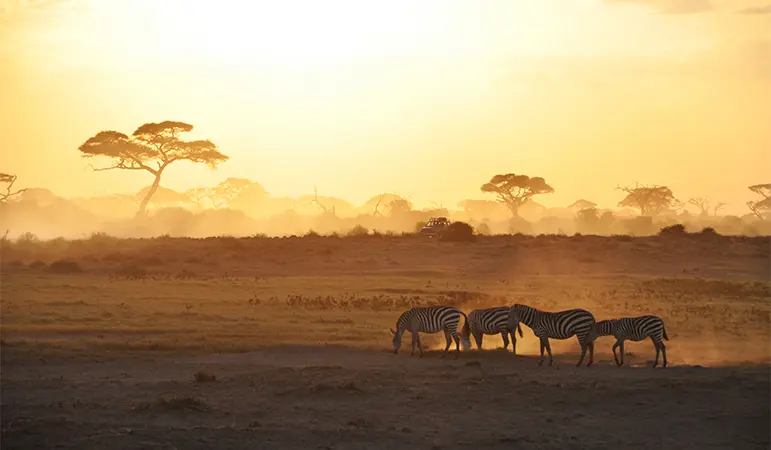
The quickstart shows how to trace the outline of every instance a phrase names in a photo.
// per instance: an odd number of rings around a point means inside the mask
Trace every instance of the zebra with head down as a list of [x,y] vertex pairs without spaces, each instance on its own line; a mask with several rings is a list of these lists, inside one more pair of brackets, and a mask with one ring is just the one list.
[[401,345],[402,336],[406,330],[412,334],[412,347],[411,356],[414,356],[416,345],[419,351],[419,357],[422,357],[423,351],[419,333],[436,333],[444,330],[446,341],[446,347],[440,358],[443,358],[448,352],[453,339],[456,345],[456,354],[453,358],[457,358],[460,348],[459,339],[457,331],[461,315],[468,321],[465,314],[456,307],[439,305],[426,307],[414,307],[401,314],[397,320],[396,330],[390,329],[393,339],[393,350],[396,355]]
[[576,336],[581,347],[582,353],[577,365],[580,366],[584,359],[588,347],[590,352],[589,361],[587,367],[592,365],[594,353],[594,341],[596,337],[595,325],[596,321],[592,313],[583,309],[573,309],[556,312],[547,312],[522,304],[515,304],[510,307],[509,314],[510,326],[511,330],[521,322],[531,328],[536,336],[540,339],[540,357],[539,365],[543,365],[544,349],[548,352],[550,366],[553,362],[551,348],[549,342],[549,338],[563,340]]

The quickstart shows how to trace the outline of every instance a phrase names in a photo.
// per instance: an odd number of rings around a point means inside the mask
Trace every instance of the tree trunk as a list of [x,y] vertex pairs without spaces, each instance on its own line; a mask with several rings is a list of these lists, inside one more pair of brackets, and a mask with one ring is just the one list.
[[155,179],[153,183],[145,196],[142,200],[139,206],[139,209],[135,217],[142,217],[146,215],[146,209],[149,202],[153,195],[155,194],[159,187],[161,176],[161,172],[155,175]]

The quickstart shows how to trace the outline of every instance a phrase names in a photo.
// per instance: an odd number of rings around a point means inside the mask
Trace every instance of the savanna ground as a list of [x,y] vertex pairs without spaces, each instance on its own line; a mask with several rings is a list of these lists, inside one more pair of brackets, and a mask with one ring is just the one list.
[[[769,449],[770,239],[687,235],[677,237],[503,236],[482,238],[472,243],[448,243],[408,236],[316,237],[273,239],[171,239],[117,240],[101,237],[79,241],[5,243],[2,252],[2,448],[335,448],[554,448],[686,448]],[[486,352],[464,352],[456,359],[438,359],[444,336],[422,336],[431,349],[422,359],[409,357],[409,334],[398,357],[392,353],[390,331],[400,313],[413,304],[451,303],[466,310],[520,301],[549,311],[579,307],[593,311],[598,320],[621,315],[658,314],[667,323],[669,368],[651,369],[654,351],[650,341],[626,344],[628,368],[612,364],[612,337],[598,338],[594,366],[575,368],[579,350],[575,339],[553,342],[555,366],[537,367],[538,341],[526,326],[516,356],[499,351],[501,336],[485,336]]]

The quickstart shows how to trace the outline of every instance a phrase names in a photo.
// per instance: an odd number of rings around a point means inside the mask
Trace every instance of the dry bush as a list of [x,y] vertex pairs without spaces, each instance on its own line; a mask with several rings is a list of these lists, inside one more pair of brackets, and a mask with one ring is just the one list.
[[79,273],[83,272],[83,269],[78,262],[71,260],[63,259],[52,262],[48,268],[48,272],[59,274],[70,274]]
[[213,374],[205,371],[199,371],[194,374],[194,378],[195,382],[200,383],[211,382],[215,382],[217,377]]
[[350,230],[346,233],[347,238],[348,237],[360,237],[369,235],[369,231],[364,227],[360,225],[356,225]]
[[473,227],[467,223],[458,221],[456,221],[448,225],[440,234],[440,241],[451,242],[473,242],[476,238]]
[[658,234],[660,236],[678,237],[683,236],[687,236],[688,232],[685,230],[685,226],[681,224],[675,224],[661,228]]

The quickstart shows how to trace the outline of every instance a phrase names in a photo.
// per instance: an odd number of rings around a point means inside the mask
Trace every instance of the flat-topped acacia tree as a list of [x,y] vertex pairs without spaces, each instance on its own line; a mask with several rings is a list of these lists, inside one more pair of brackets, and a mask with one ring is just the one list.
[[485,193],[493,193],[497,195],[497,201],[505,205],[510,211],[514,218],[519,217],[519,208],[526,203],[535,195],[553,193],[554,189],[545,182],[544,178],[540,177],[530,177],[526,175],[517,175],[513,173],[507,174],[499,174],[492,177],[490,181],[481,186],[481,191]]
[[215,144],[209,140],[184,141],[179,138],[180,133],[192,131],[193,126],[184,122],[166,121],[158,123],[146,123],[135,130],[131,137],[116,131],[102,131],[96,134],[79,147],[83,157],[87,158],[104,157],[112,160],[112,165],[98,168],[91,166],[95,171],[122,169],[127,170],[144,170],[156,177],[140,204],[137,216],[144,215],[149,201],[158,189],[163,172],[171,164],[177,161],[187,161],[195,163],[204,163],[212,169],[220,163],[226,161],[229,157],[220,152]]

